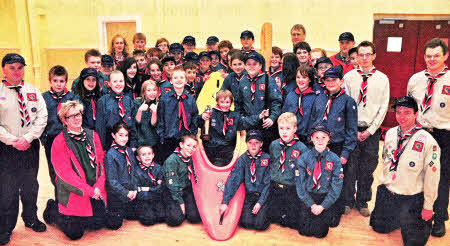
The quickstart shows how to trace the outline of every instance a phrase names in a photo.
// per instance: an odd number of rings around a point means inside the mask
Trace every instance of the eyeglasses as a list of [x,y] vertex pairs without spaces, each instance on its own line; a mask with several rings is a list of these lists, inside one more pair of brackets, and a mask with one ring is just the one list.
[[368,53],[366,54],[359,54],[357,55],[361,58],[367,58],[365,57],[370,58],[373,54],[372,53]]
[[71,119],[71,120],[75,119],[79,117],[83,117],[82,116],[81,112],[78,113],[73,115],[67,116],[64,117],[67,119]]

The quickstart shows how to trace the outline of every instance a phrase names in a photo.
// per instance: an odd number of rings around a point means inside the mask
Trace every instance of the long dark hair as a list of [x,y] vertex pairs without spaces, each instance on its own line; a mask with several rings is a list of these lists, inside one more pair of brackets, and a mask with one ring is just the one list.
[[[120,67],[119,71],[120,70],[123,73],[125,81],[129,81],[130,80],[127,75],[127,71],[132,65],[136,63],[136,68],[138,68],[137,63],[137,62],[133,57],[129,57],[122,61]],[[138,73],[136,73],[136,75],[132,80],[131,82],[135,82],[137,78]]]
[[[84,86],[84,81],[86,78],[85,79],[81,79],[81,75],[80,74],[80,79],[76,86],[74,93],[80,96],[81,100],[85,103],[89,105],[90,103],[90,99],[86,96],[88,95],[88,91]],[[100,89],[100,84],[99,79],[100,78],[96,77],[96,85],[94,89],[93,88],[94,96],[94,100],[97,101],[102,95]]]
[[296,80],[296,77],[297,69],[300,65],[297,57],[294,53],[286,53],[283,58],[282,71],[283,77],[286,84]]

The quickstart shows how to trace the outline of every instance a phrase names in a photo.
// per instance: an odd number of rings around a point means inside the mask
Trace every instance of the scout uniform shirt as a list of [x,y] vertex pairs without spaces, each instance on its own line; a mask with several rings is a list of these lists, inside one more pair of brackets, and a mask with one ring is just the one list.
[[[295,179],[297,191],[299,198],[309,207],[316,203],[311,197],[310,193],[319,194],[327,194],[321,205],[326,209],[330,208],[335,203],[339,197],[343,186],[343,170],[340,159],[336,154],[327,149],[320,153],[313,147],[299,158],[296,164],[295,175]],[[320,164],[318,162],[320,158]]]
[[22,110],[25,118],[28,115],[28,121],[24,118],[24,127],[21,126],[22,122],[21,117],[18,92],[14,89],[6,87],[9,83],[4,79],[0,85],[0,141],[7,145],[13,145],[13,140],[19,137],[24,137],[29,144],[34,140],[39,138],[44,130],[47,123],[48,114],[45,102],[39,90],[31,85],[27,83],[22,82],[20,91],[23,101],[22,101],[25,106]]
[[135,168],[135,172],[132,173],[133,177],[133,182],[137,187],[138,193],[136,199],[143,201],[162,201],[161,197],[163,188],[163,184],[158,184],[157,181],[159,180],[163,180],[164,175],[163,171],[163,167],[157,163],[153,162],[150,166],[146,167],[140,161],[138,164],[139,168]]
[[[427,70],[422,71],[413,75],[408,82],[407,94],[415,99],[419,107],[419,115],[417,120],[423,127],[428,128],[434,127],[439,129],[450,130],[450,72],[445,67],[443,71],[436,76],[436,80],[431,89],[432,94],[428,93],[429,78],[426,76]],[[427,94],[427,101],[429,104],[429,108],[427,109],[428,105],[424,105],[424,99]]]
[[[414,133],[409,137],[401,132],[400,126],[389,129],[386,134],[383,152],[383,167],[380,176],[380,183],[385,184],[387,189],[397,194],[404,195],[413,195],[424,192],[424,209],[433,210],[433,204],[437,197],[438,186],[440,174],[440,148],[434,138],[426,131],[420,128],[415,131],[411,130],[406,134]],[[399,144],[402,138],[406,138]],[[394,166],[397,161],[398,165]]]
[[[204,141],[204,145],[208,147],[228,146],[235,145],[236,139],[237,131],[242,130],[242,124],[239,113],[232,111],[224,112],[217,108],[213,108],[212,114],[211,115],[209,133],[212,139],[208,141]],[[202,125],[203,127],[203,119],[199,116]]]
[[235,165],[226,182],[224,196],[222,204],[228,204],[234,196],[241,184],[244,183],[247,192],[255,192],[260,193],[259,198],[257,203],[263,205],[267,199],[270,185],[270,180],[269,159],[270,155],[261,151],[253,158],[248,151],[240,156]]
[[[147,145],[154,146],[159,143],[159,137],[156,131],[156,124],[154,125],[151,124],[151,120],[152,116],[155,112],[154,113],[149,107],[147,111],[142,112],[141,121],[139,122],[136,121],[137,134],[138,146]],[[137,112],[140,106],[144,103],[143,98],[138,98],[134,100],[136,112]],[[148,105],[149,106],[157,103],[156,100],[144,102]]]
[[[242,75],[238,75],[234,72],[232,72],[225,78],[221,88],[221,90],[229,90],[232,94],[234,98],[234,101],[238,100],[239,92],[239,84],[242,79],[247,75],[247,72],[245,70],[240,74]],[[235,109],[236,111],[236,106]]]
[[284,143],[281,139],[277,139],[272,142],[270,146],[271,180],[275,182],[283,185],[294,186],[295,184],[294,175],[297,159],[304,153],[309,149],[299,140],[297,136],[293,136],[295,137],[288,143]]
[[[179,151],[178,147],[177,150],[169,156],[165,162],[164,161],[163,169],[165,177],[165,183],[170,192],[171,198],[180,204],[184,204],[183,195],[183,190],[187,187],[192,185],[190,180],[189,173],[192,172],[196,180],[195,170],[191,158],[184,158]],[[192,181],[195,182],[195,180]]]
[[[367,75],[363,73],[360,67],[349,72],[344,76],[344,86],[346,90],[346,93],[354,99],[358,106],[358,127],[368,127],[367,131],[373,135],[381,125],[387,112],[390,93],[389,84],[389,80],[386,75],[373,67]],[[365,76],[366,81],[362,81]]]

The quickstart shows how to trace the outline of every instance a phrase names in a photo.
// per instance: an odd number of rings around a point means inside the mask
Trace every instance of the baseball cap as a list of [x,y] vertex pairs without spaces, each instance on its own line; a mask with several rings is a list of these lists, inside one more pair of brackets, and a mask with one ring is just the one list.
[[242,32],[240,36],[241,39],[245,37],[251,38],[254,39],[254,35],[251,31],[247,30],[246,30]]
[[20,63],[26,66],[25,59],[20,55],[16,53],[9,53],[5,55],[2,60],[2,67],[6,66],[4,65],[7,64]]
[[261,131],[257,130],[249,130],[246,135],[246,142],[250,141],[250,140],[254,139],[258,140],[262,142],[263,140]]
[[341,34],[340,33],[338,41],[342,41],[344,40],[351,41],[355,41],[354,38],[353,34],[350,32],[345,32]]
[[172,53],[170,52],[175,52],[180,51],[178,52],[183,52],[184,50],[183,46],[179,43],[172,43],[169,47],[169,52]]
[[114,65],[114,61],[112,57],[109,55],[102,55],[101,58],[101,64],[103,65],[112,66]]
[[182,44],[196,45],[196,41],[194,37],[192,36],[185,36],[182,42]]
[[80,76],[81,81],[83,81],[85,79],[90,76],[94,76],[97,80],[98,78],[98,73],[96,69],[92,68],[85,68],[81,71]]
[[211,36],[207,38],[206,44],[211,45],[215,44],[219,42],[219,39],[215,36]]

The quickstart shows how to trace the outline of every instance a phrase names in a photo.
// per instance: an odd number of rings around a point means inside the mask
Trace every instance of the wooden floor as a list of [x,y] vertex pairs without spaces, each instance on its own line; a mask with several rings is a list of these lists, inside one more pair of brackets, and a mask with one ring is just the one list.
[[[193,225],[186,222],[176,228],[170,228],[164,224],[149,227],[145,227],[135,221],[124,221],[124,225],[117,231],[105,229],[93,232],[87,232],[81,240],[71,241],[59,230],[53,225],[47,227],[47,232],[37,233],[28,228],[25,228],[20,216],[9,245],[100,245],[104,246],[123,245],[231,245],[235,246],[240,245],[386,245],[402,245],[401,232],[397,230],[389,234],[379,234],[373,231],[369,225],[369,218],[362,217],[357,210],[352,210],[350,214],[342,217],[340,225],[336,228],[331,228],[327,238],[320,239],[300,236],[297,231],[272,224],[266,232],[259,232],[238,227],[235,234],[229,241],[219,242],[210,239],[201,225]],[[38,201],[38,215],[42,220],[42,214],[47,200],[53,196],[53,188],[49,179],[48,170],[43,148],[41,148],[41,163],[39,173],[39,179],[40,187]],[[427,245],[450,245],[450,231],[446,236],[441,238],[430,237]],[[369,209],[373,210],[375,195],[373,191],[373,198],[369,205]],[[376,192],[377,177],[372,190]],[[376,178],[380,170],[379,167],[375,172]],[[446,226],[449,231],[450,224],[448,220]]]

